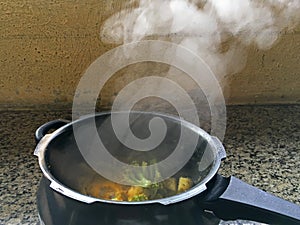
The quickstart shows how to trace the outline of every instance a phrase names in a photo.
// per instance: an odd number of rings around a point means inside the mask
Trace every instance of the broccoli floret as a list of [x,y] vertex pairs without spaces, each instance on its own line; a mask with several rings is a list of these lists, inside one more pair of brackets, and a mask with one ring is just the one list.
[[139,194],[134,196],[128,201],[144,201],[148,200],[148,197],[144,194]]
[[129,173],[123,173],[126,174],[124,178],[126,181],[130,181],[132,183],[137,186],[140,186],[145,188],[149,187],[154,183],[150,180],[146,178],[150,178],[153,180],[158,180],[160,177],[161,176],[157,168],[155,167],[151,167],[151,170],[149,171],[148,163],[144,161],[139,164],[137,161],[133,161],[131,164],[131,165],[136,166],[139,170],[139,172],[135,173],[127,174]]

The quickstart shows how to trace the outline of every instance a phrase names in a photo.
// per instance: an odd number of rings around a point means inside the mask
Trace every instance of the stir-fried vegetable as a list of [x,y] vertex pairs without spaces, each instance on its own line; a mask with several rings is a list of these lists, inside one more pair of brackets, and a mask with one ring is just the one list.
[[[139,186],[147,188],[148,187],[152,186],[157,183],[154,182],[158,180],[162,177],[158,169],[155,165],[156,165],[154,161],[150,162],[150,164],[144,161],[139,164],[137,161],[133,161],[130,165],[135,166],[136,168],[133,173],[131,170],[127,171],[124,171],[124,178],[123,178],[126,183],[130,183],[135,186]],[[154,165],[155,166],[150,166],[150,165]]]
[[188,190],[193,186],[193,182],[191,178],[185,177],[174,178],[174,177],[169,178],[161,182],[153,182],[150,180],[157,180],[161,177],[160,173],[156,167],[152,167],[151,166],[152,170],[146,169],[149,168],[147,162],[143,162],[140,164],[134,161],[131,165],[137,166],[139,169],[137,173],[131,174],[123,173],[125,174],[124,179],[136,185],[132,186],[128,186],[115,183],[107,180],[103,181],[103,179],[96,180],[89,185],[85,188],[84,193],[85,194],[95,197],[108,200],[123,201],[144,201],[162,198],[171,196]]

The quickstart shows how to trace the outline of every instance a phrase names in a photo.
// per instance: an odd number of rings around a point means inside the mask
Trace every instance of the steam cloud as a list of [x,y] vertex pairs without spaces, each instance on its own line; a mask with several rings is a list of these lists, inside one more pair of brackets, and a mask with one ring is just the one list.
[[[198,72],[203,72],[201,78],[196,81],[205,95],[204,99],[209,103],[209,107],[218,105],[218,110],[211,110],[211,115],[206,114],[198,116],[196,107],[192,107],[194,103],[186,97],[185,92],[169,81],[174,79],[161,79],[157,80],[157,76],[147,79],[138,79],[126,86],[116,98],[112,106],[113,111],[126,111],[139,100],[149,96],[162,97],[170,102],[182,118],[198,125],[197,120],[206,121],[211,121],[211,134],[223,141],[226,125],[226,113],[223,95],[218,84],[222,82],[225,75],[240,71],[245,64],[247,46],[254,45],[261,49],[268,49],[275,43],[281,33],[293,28],[300,19],[300,0],[138,0],[130,2],[127,8],[115,14],[106,20],[101,30],[100,36],[103,42],[118,44],[134,43],[135,49],[130,47],[118,48],[124,53],[128,51],[127,55],[122,54],[110,53],[100,57],[89,67],[77,90],[77,98],[73,107],[73,115],[80,111],[80,102],[86,102],[87,97],[86,93],[90,93],[93,97],[87,108],[93,114],[95,95],[99,93],[97,88],[101,87],[114,71],[117,60],[127,63],[126,56],[149,55],[156,56],[155,52],[163,53],[162,58],[187,63],[190,68],[197,69],[196,73],[199,79]],[[146,139],[139,139],[130,134],[129,115],[118,120],[112,117],[114,131],[120,131],[117,136],[121,139],[122,144],[136,150],[141,149],[148,150],[159,145],[166,132],[161,120],[153,120],[149,125],[150,136]],[[114,159],[106,150],[102,142],[95,138],[96,147],[93,152],[83,153],[86,157],[91,156],[90,158],[85,158],[97,172],[109,179],[117,182],[121,180],[114,174],[122,174],[124,166]],[[189,155],[189,150],[195,151],[198,140],[198,134],[191,139],[192,134],[186,135],[182,132],[174,151],[177,155],[170,154],[167,163],[161,164],[168,178],[176,172],[187,162],[194,152]],[[200,59],[193,62],[190,55],[182,53],[177,45],[174,51],[168,52],[171,48],[167,49],[162,49],[162,44],[147,49],[142,43],[143,51],[136,52],[138,40],[149,39],[156,40],[167,40],[187,48],[203,59],[221,82],[214,86],[213,75],[209,69],[205,70],[200,65]],[[173,67],[168,68],[166,78],[178,78],[181,71]],[[209,159],[201,162],[199,169],[206,169],[210,164]],[[99,81],[96,76],[101,68],[102,80]],[[96,123],[92,128],[92,134],[97,134]],[[86,149],[86,143],[82,141],[80,149]],[[93,159],[105,159],[104,165]],[[103,167],[108,162],[113,166],[108,169]],[[183,82],[174,82],[181,87]],[[77,141],[82,138],[78,132]],[[98,149],[103,150],[99,154]],[[113,167],[115,172],[110,171]],[[191,97],[190,92],[187,97]]]
[[220,79],[225,75],[240,71],[244,67],[246,60],[246,56],[245,47],[255,44],[259,49],[269,49],[276,41],[282,32],[294,28],[300,18],[300,0],[184,0],[141,0],[139,1],[130,2],[129,7],[119,12],[107,19],[103,26],[100,34],[102,41],[115,44],[128,43],[141,40],[149,37],[164,40],[168,40],[174,43],[183,45],[202,57]]

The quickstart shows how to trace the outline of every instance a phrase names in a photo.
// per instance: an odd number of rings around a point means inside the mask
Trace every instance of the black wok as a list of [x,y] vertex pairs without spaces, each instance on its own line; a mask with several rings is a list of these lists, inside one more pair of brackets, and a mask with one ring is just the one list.
[[[187,201],[192,201],[198,208],[211,211],[221,219],[226,220],[244,219],[273,224],[300,224],[300,206],[282,199],[258,189],[234,177],[225,178],[217,174],[221,161],[226,155],[224,148],[217,138],[209,135],[200,128],[177,117],[155,113],[145,112],[130,112],[132,123],[131,131],[142,139],[150,135],[147,125],[151,119],[158,117],[166,123],[167,133],[160,146],[150,151],[138,152],[132,151],[118,141],[111,124],[111,114],[120,115],[125,112],[106,112],[94,115],[90,115],[72,122],[60,120],[48,122],[37,129],[35,136],[38,143],[34,153],[39,159],[39,165],[44,175],[50,182],[51,188],[66,198],[66,202],[71,201],[77,203],[80,208],[94,208],[105,209],[113,208],[124,212],[124,209],[133,208],[137,210],[146,208],[156,210],[167,210],[183,204]],[[74,128],[79,133],[88,150],[92,148],[94,136],[87,131],[95,124],[97,128],[98,136],[102,139],[105,146],[109,146],[111,155],[125,162],[128,157],[143,160],[150,157],[156,157],[158,161],[163,161],[172,153],[172,149],[179,144],[177,140],[182,133],[198,138],[192,155],[182,168],[173,175],[181,175],[191,177],[195,184],[192,188],[185,192],[173,196],[145,201],[135,202],[105,200],[86,195],[81,191],[84,184],[89,182],[91,177],[100,176],[84,158],[74,134]],[[204,161],[206,165],[204,170],[198,165]],[[186,142],[181,151],[191,147]],[[52,133],[47,134],[51,129],[58,129]],[[95,159],[106,165],[101,159]]]

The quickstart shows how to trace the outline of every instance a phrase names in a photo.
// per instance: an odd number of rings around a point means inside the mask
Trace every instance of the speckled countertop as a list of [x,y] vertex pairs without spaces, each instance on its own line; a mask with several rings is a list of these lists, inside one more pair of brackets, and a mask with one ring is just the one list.
[[[221,173],[225,175],[233,175],[257,187],[275,194],[290,201],[300,204],[300,105],[292,106],[234,106],[228,107],[228,114],[227,129],[224,143],[227,153],[227,158],[222,165]],[[38,220],[35,195],[39,181],[42,175],[38,165],[37,158],[32,155],[35,147],[34,132],[38,126],[50,120],[60,118],[70,118],[70,111],[24,110],[9,110],[1,109],[0,114],[0,194],[0,224],[36,224]]]

